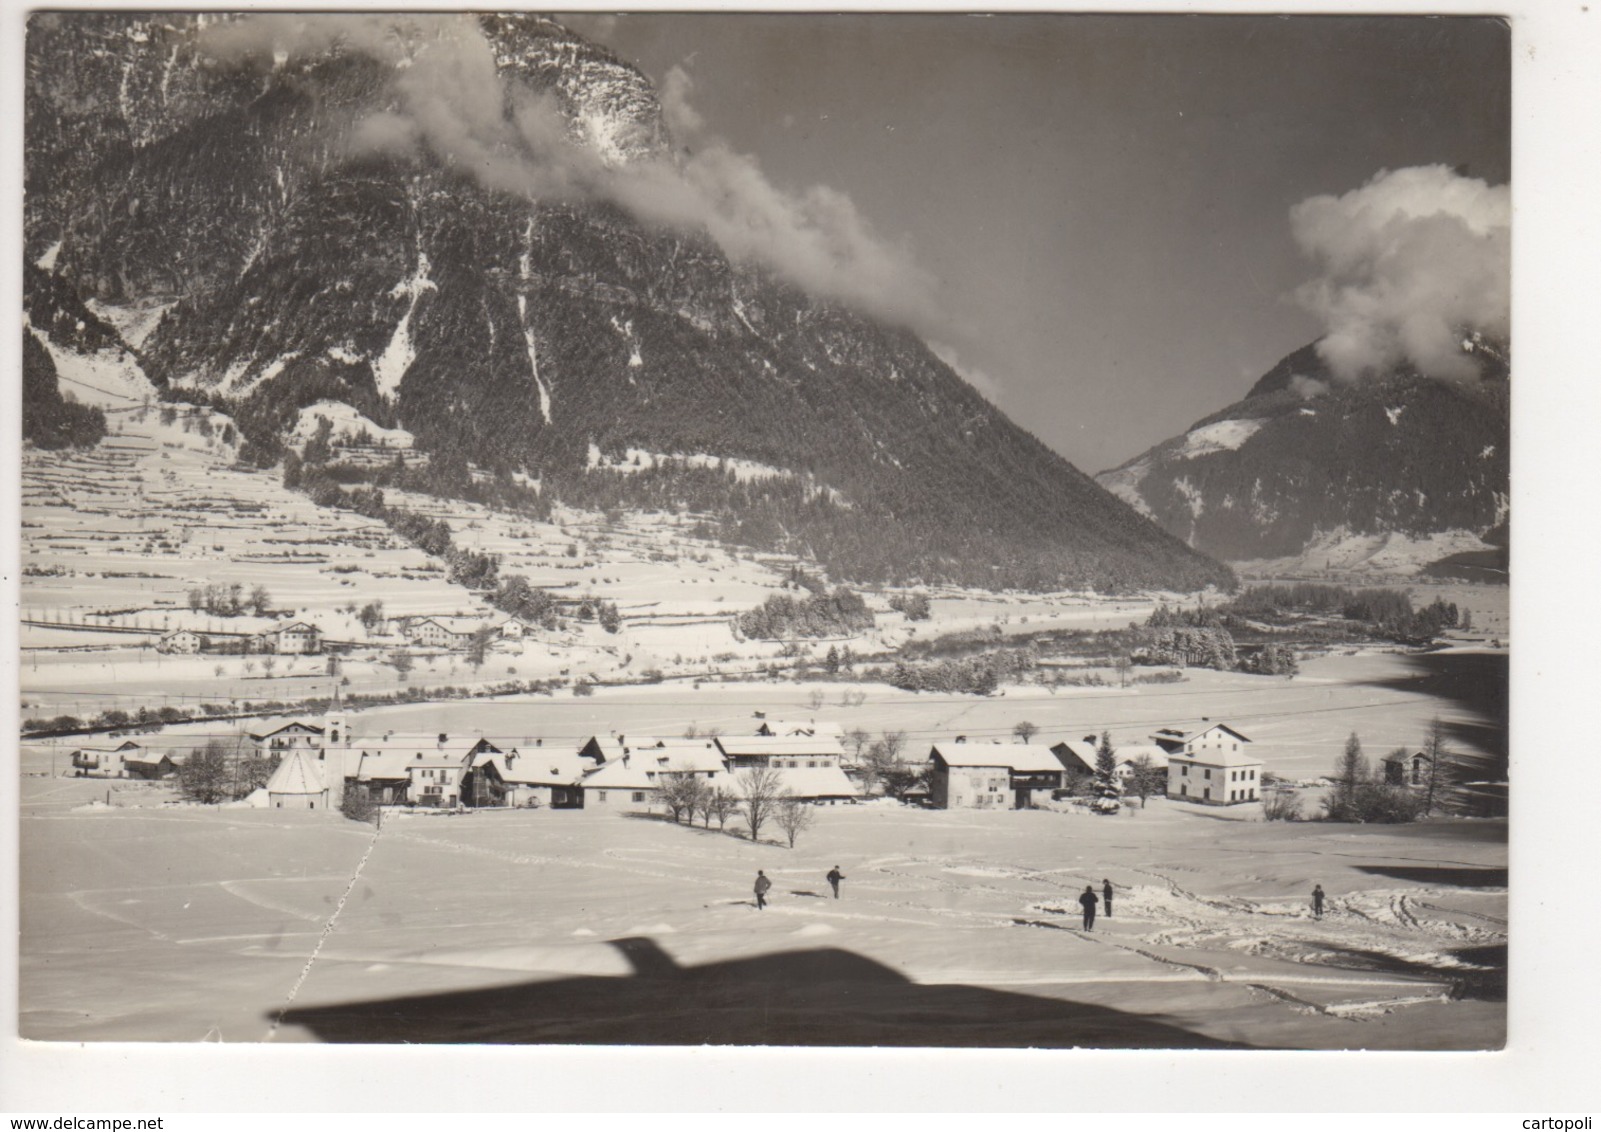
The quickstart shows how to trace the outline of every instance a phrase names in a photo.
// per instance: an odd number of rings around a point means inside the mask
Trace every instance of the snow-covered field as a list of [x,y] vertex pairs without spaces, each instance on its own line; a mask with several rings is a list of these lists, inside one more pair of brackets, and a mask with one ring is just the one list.
[[[162,788],[124,784],[105,806],[105,782],[27,777],[22,781],[21,1034],[53,1041],[99,1040],[982,1045],[1452,1049],[1497,1047],[1503,1041],[1507,847],[1502,821],[1445,821],[1403,828],[1263,824],[1166,803],[1113,818],[1043,812],[922,812],[883,803],[825,808],[794,849],[648,820],[546,810],[387,818],[381,833],[327,814],[162,806]],[[1074,896],[1107,877],[1118,888],[1113,915],[1082,933]],[[774,878],[770,909],[758,913],[749,892],[758,867]],[[1316,882],[1331,895],[1329,915],[1314,921],[1305,897]],[[823,874],[836,863],[846,875],[842,900],[831,900]]]

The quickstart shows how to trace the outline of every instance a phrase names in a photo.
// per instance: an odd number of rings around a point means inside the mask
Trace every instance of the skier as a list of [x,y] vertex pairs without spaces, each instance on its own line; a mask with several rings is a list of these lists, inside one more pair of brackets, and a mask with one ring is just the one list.
[[758,870],[754,886],[754,892],[756,899],[756,905],[759,911],[766,907],[765,894],[771,889],[771,880],[767,878],[762,870]]
[[1323,914],[1325,898],[1324,892],[1320,884],[1316,884],[1311,896],[1312,904],[1315,918],[1321,920]]
[[1102,893],[1104,904],[1104,913],[1109,918],[1113,913],[1113,896],[1114,892],[1113,887],[1109,879],[1103,879],[1103,888]]
[[1091,885],[1087,885],[1079,900],[1083,910],[1083,930],[1092,931],[1095,918],[1098,899]]
[[825,876],[831,886],[834,898],[838,900],[840,893],[840,882],[846,877],[840,872],[838,864]]

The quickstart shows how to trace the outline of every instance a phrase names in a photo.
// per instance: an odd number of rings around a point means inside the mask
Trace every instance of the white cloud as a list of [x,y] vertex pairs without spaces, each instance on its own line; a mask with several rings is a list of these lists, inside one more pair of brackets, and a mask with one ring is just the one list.
[[1315,196],[1293,207],[1290,216],[1296,241],[1323,268],[1323,275],[1298,289],[1297,300],[1323,320],[1327,332],[1318,349],[1336,375],[1350,380],[1408,363],[1429,376],[1467,380],[1479,375],[1477,363],[1460,347],[1464,328],[1506,338],[1510,332],[1510,191],[1436,165],[1382,171],[1362,187],[1340,196]]

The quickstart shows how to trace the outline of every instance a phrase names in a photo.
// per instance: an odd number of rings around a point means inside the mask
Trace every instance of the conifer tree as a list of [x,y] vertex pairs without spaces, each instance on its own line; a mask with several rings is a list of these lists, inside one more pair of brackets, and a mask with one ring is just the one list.
[[1112,746],[1108,732],[1103,732],[1096,752],[1095,783],[1096,799],[1091,804],[1092,811],[1101,814],[1116,814],[1121,808],[1121,785],[1116,774],[1115,750]]

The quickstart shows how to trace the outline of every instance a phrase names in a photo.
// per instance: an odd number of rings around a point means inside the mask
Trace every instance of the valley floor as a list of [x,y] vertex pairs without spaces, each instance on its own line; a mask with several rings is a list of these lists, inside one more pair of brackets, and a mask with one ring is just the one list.
[[[882,802],[825,808],[794,849],[651,820],[545,810],[386,818],[381,832],[326,814],[162,805],[164,788],[124,784],[107,807],[105,782],[24,777],[22,797],[20,1033],[37,1040],[430,1042],[1467,1049],[1498,1048],[1505,1038],[1506,823],[1455,819],[1395,828],[1259,823],[1161,801],[1114,818],[1046,812],[926,812]],[[1108,877],[1117,888],[1114,915],[1081,932],[1075,896]],[[749,892],[758,867],[775,880],[770,909],[757,911]],[[1332,899],[1325,919],[1313,919],[1306,896],[1320,882]],[[831,899],[823,875],[836,863],[846,875],[841,900]]]

